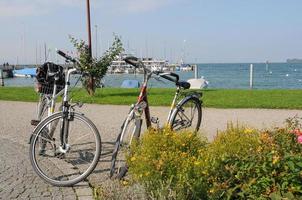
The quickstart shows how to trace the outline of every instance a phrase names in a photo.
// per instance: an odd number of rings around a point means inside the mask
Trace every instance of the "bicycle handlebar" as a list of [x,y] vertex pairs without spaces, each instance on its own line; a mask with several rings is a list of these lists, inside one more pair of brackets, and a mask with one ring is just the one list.
[[[152,71],[145,66],[139,59],[133,56],[129,56],[124,59],[125,62],[137,68],[142,67],[148,72],[151,73],[153,73],[172,82],[175,82],[177,84],[179,80],[179,75],[172,72],[166,73],[165,73],[158,71]],[[175,78],[172,78],[173,76]],[[170,77],[171,75],[172,77]]]
[[143,69],[149,73],[153,72],[145,66],[142,62],[142,61],[138,59],[139,58],[132,56],[128,56],[130,57],[126,57],[124,60],[125,62],[135,67],[135,68],[139,68],[140,67],[145,68]]
[[[172,81],[170,82],[178,83],[179,79],[179,75],[172,72],[168,72],[166,73],[158,71],[154,71],[156,72],[152,72],[159,76],[166,79],[167,80]],[[175,78],[172,78],[173,76]],[[172,77],[170,77],[171,75]]]
[[78,62],[76,61],[77,60],[73,58],[62,51],[60,50],[55,51],[61,56],[65,58],[65,59],[70,61],[74,63]]
[[133,65],[133,66],[138,68],[139,66],[139,62],[138,58],[137,58],[133,56],[128,56],[130,57],[126,57],[124,60],[125,62],[131,65]]

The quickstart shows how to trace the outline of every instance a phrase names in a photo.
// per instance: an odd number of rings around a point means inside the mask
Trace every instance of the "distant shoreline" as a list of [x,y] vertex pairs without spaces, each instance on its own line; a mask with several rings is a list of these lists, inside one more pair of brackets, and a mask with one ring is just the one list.
[[[195,65],[193,64],[199,65],[216,64],[264,64],[267,62],[211,62],[201,63],[189,62],[186,64]],[[9,65],[9,67],[13,67],[14,66],[19,69],[20,68],[34,68],[34,67],[42,65],[43,63],[41,64],[22,64],[14,65],[16,64]],[[282,64],[289,63],[286,61],[282,61],[284,62],[270,62],[267,64]],[[300,62],[292,62],[298,64],[302,64],[302,59],[299,59]],[[0,66],[0,70],[1,69],[5,68],[2,63]],[[64,64],[60,63],[57,64],[60,65],[65,65],[65,62]]]

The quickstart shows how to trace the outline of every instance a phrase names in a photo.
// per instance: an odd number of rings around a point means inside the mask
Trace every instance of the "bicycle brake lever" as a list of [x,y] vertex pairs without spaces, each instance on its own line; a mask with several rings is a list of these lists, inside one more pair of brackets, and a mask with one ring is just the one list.
[[82,102],[77,102],[77,105],[80,109],[82,107],[84,103]]
[[83,105],[83,102],[76,102],[75,104],[70,107],[73,109],[74,109],[74,107],[78,106],[80,109]]

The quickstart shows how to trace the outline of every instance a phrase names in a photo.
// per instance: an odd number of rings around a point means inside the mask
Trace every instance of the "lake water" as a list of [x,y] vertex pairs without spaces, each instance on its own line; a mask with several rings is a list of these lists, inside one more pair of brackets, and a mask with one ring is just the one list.
[[[267,71],[265,63],[254,64],[254,88],[261,89],[298,89],[302,88],[302,64],[276,63],[270,63]],[[249,64],[245,63],[236,63],[234,64],[229,63],[225,64],[198,64],[199,72],[199,76],[205,76],[203,77],[210,82],[208,88],[235,88],[245,89],[249,88]],[[135,75],[131,74],[109,74],[104,79],[105,87],[120,87],[123,81],[127,79],[134,79],[142,81],[143,75],[139,74]],[[5,86],[33,86],[36,78],[12,78],[10,79],[5,79]],[[150,80],[150,87],[173,87],[173,84],[167,81],[165,83],[154,80]],[[194,72],[175,72],[180,75],[180,79],[185,80],[194,77]]]

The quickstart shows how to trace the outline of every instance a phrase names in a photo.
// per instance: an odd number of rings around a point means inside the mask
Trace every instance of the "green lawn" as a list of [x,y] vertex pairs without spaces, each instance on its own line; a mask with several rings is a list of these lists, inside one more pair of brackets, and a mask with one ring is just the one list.
[[[212,89],[204,90],[202,99],[205,107],[226,108],[267,108],[302,109],[302,90],[246,90]],[[135,102],[139,93],[139,89],[108,88],[98,89],[95,96],[93,97],[88,96],[85,90],[81,89],[82,90],[76,89],[72,94],[73,101],[81,101],[87,103],[104,104],[125,105],[129,105]],[[33,102],[37,101],[38,96],[32,88],[28,87],[0,87],[0,100],[21,101]],[[157,88],[151,88],[149,91],[149,101],[151,105],[160,106],[168,106],[172,100],[175,89]]]

